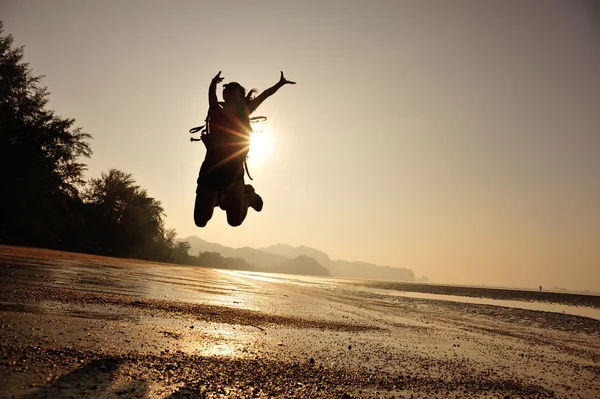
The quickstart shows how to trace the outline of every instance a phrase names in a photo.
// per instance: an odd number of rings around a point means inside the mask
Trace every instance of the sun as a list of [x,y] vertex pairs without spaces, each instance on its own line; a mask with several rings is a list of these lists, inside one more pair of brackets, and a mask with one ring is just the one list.
[[248,154],[249,162],[256,164],[262,164],[266,162],[273,154],[274,148],[272,136],[271,132],[265,129],[265,130],[255,132],[251,133],[250,140],[250,149]]

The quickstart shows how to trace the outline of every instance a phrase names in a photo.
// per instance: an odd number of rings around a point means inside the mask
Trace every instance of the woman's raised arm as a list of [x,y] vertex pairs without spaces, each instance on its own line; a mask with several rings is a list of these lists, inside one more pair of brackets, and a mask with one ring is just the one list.
[[287,84],[296,84],[296,82],[288,81],[284,76],[282,70],[281,72],[280,80],[275,85],[264,91],[258,96],[253,100],[250,101],[248,105],[249,111],[251,113],[258,108],[261,103],[276,92],[283,86]]
[[220,70],[219,72],[212,80],[209,87],[209,107],[213,108],[211,107],[218,105],[218,100],[216,92],[216,88],[217,84],[223,81],[223,77],[220,76],[221,72]]

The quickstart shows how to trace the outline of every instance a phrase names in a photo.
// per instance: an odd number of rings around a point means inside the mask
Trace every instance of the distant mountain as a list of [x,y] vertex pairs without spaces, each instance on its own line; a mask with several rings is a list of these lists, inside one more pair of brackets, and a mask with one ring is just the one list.
[[[240,248],[232,248],[209,242],[193,236],[177,241],[188,241],[191,246],[191,255],[196,255],[200,252],[219,252],[223,257],[240,258],[264,271],[273,271],[277,269],[284,273],[324,275],[330,275],[335,277],[369,279],[388,280],[415,281],[415,276],[411,269],[403,268],[396,268],[355,261],[333,260],[324,252],[317,249],[305,246],[294,247],[286,244],[277,244],[258,249],[248,247]],[[310,258],[314,263],[306,259]],[[323,270],[319,268],[324,268],[327,274]],[[287,263],[294,260],[294,263]],[[315,263],[320,267],[315,267]]]
[[389,266],[380,266],[363,262],[351,262],[340,260],[332,262],[329,267],[332,276],[351,278],[386,280],[414,281],[415,279],[414,273],[410,269],[404,268],[393,268]]
[[235,258],[239,258],[243,259],[247,262],[261,268],[267,268],[278,265],[290,259],[289,257],[265,252],[260,250],[248,247],[238,248],[232,248],[209,242],[194,236],[191,236],[177,241],[186,241],[190,243],[191,246],[190,255],[198,255],[199,252],[218,252],[224,257]]
[[287,257],[291,256],[290,255],[293,251],[295,247],[292,246],[287,244],[275,244],[268,247],[258,248],[260,250],[264,252],[280,255]]
[[320,264],[327,268],[331,260],[327,254],[322,251],[302,245],[298,247],[293,247],[289,245],[285,244],[277,244],[264,248],[258,248],[262,251],[275,254],[281,255],[290,258],[294,258],[300,256],[306,256],[314,259]]
[[195,236],[190,236],[183,239],[178,239],[175,241],[187,241],[191,245],[190,254],[195,256],[200,252],[217,252],[224,256],[231,257],[230,252],[234,249],[218,244],[209,242],[199,238]]
[[304,255],[300,255],[268,270],[269,272],[279,273],[298,274],[320,276],[330,276],[329,270],[325,268],[312,258]]

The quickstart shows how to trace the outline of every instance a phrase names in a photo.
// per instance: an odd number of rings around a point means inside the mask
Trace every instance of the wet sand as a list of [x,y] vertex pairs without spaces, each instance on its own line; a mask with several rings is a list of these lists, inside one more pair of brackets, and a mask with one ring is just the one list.
[[[403,290],[440,294],[449,288],[443,286],[356,281],[243,272],[102,257],[36,249],[0,246],[0,398],[136,397],[176,398],[277,397],[330,398],[397,397],[600,398],[600,320],[579,316],[497,306],[387,295],[385,290]],[[596,307],[598,297],[582,295],[582,300],[555,293],[539,301]],[[523,295],[528,294],[479,289],[474,296]],[[451,295],[473,295],[471,288],[452,287]],[[530,300],[540,299],[532,291]]]

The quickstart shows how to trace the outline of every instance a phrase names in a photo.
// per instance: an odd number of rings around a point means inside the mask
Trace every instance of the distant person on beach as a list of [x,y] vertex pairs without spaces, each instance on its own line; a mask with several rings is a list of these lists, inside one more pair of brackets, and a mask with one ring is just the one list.
[[540,294],[542,291],[542,287],[540,284],[539,290],[540,288]]
[[250,116],[262,102],[279,90],[283,85],[296,83],[286,80],[282,71],[279,82],[253,99],[254,89],[246,93],[246,89],[236,82],[223,85],[223,102],[218,101],[216,91],[217,84],[223,81],[220,72],[213,78],[209,87],[209,110],[207,118],[208,134],[203,137],[207,152],[199,172],[194,209],[194,222],[199,227],[205,227],[212,217],[215,206],[225,209],[229,226],[239,226],[244,222],[249,206],[259,213],[263,207],[263,200],[255,191],[252,185],[246,185],[244,181],[244,166],[250,144]]

